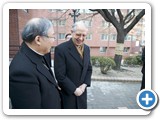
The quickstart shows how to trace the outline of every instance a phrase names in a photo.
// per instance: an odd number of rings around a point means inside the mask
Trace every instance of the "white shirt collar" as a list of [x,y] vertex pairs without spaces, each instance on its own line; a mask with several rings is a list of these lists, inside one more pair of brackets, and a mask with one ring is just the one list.
[[33,49],[29,46],[28,46],[30,49],[39,55],[44,56],[44,54],[42,54]]

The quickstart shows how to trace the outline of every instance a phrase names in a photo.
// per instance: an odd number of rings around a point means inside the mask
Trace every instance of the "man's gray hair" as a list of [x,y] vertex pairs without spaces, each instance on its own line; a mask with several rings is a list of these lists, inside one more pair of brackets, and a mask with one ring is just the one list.
[[87,31],[87,28],[84,22],[82,21],[77,21],[79,22],[75,22],[72,27],[72,32],[75,32],[79,26],[81,26],[85,28]]
[[53,28],[52,22],[49,20],[45,18],[34,18],[30,20],[29,20],[25,26],[22,32],[22,39],[26,42],[32,42],[35,38],[37,35],[42,36],[47,36],[48,31],[52,26]]

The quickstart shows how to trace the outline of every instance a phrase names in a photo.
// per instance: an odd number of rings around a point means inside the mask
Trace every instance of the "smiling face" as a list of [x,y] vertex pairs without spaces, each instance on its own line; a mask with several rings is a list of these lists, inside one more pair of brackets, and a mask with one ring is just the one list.
[[73,41],[75,45],[82,45],[84,43],[87,33],[87,29],[84,24],[77,24],[76,29],[75,31],[72,31],[72,35]]

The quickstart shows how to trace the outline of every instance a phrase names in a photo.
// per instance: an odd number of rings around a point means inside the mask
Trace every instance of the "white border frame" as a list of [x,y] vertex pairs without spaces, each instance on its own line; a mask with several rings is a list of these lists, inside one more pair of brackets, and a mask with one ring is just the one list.
[[45,109],[9,109],[9,9],[53,9],[53,5],[55,10],[56,9],[88,9],[88,7],[91,9],[95,9],[95,5],[97,10],[98,9],[109,9],[145,9],[145,44],[146,50],[145,48],[147,54],[145,54],[146,60],[146,71],[147,73],[145,77],[147,79],[146,82],[146,89],[151,89],[151,7],[149,4],[145,3],[5,3],[3,7],[3,112],[7,115],[147,115],[151,112],[149,111],[145,111],[141,109],[93,109],[79,110],[81,109],[73,110],[63,109],[57,110],[49,109],[51,110]]

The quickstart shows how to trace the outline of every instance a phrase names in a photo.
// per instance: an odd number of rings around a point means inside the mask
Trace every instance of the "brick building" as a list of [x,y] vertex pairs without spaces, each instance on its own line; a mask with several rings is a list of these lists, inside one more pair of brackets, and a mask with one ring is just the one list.
[[[10,58],[12,58],[18,50],[22,41],[21,37],[21,33],[23,29],[24,26],[28,20],[34,17],[45,17],[51,20],[54,26],[54,28],[56,35],[56,39],[54,42],[54,46],[55,46],[65,41],[64,36],[68,33],[70,33],[71,27],[73,23],[73,17],[70,15],[74,12],[71,10],[57,9],[10,9],[9,12],[9,53]],[[75,19],[78,20],[84,20],[84,21],[87,26],[89,30],[86,39],[85,43],[90,46],[91,52],[91,56],[107,56],[114,57],[116,44],[116,31],[113,25],[107,22],[102,18],[100,14],[93,16],[93,12],[92,12],[88,10],[82,9],[79,11],[80,15]],[[138,22],[138,23],[128,34],[126,37],[124,44],[124,50],[123,57],[126,57],[132,54],[139,53],[140,49],[140,44],[139,44],[143,39],[144,41],[144,19],[143,19]],[[52,53],[53,55],[54,53],[54,48],[53,46]]]

